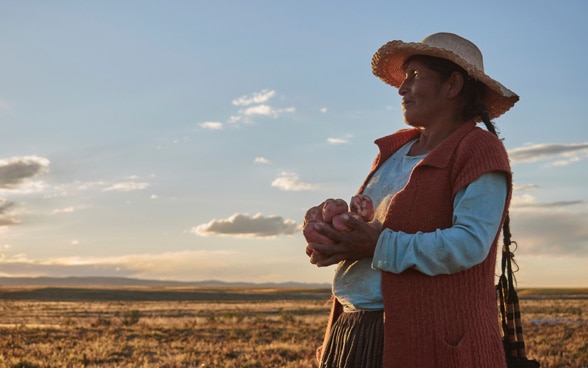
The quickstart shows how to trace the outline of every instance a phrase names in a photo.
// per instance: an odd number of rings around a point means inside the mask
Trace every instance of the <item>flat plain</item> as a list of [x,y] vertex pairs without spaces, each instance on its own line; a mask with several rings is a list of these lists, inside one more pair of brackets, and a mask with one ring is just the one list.
[[[199,367],[256,368],[278,367],[283,368],[314,367],[314,353],[322,338],[328,317],[330,290],[317,288],[278,288],[134,287],[0,287],[0,367],[12,368],[79,367],[131,367],[160,368]],[[528,356],[541,361],[541,368],[588,368],[588,289],[519,289]]]

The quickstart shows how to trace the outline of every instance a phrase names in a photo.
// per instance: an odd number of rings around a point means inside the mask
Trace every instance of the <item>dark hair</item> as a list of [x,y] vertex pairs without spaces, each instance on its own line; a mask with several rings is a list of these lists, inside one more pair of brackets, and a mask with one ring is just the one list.
[[425,55],[414,55],[407,59],[404,64],[405,67],[409,61],[417,60],[438,74],[442,82],[446,81],[453,72],[458,72],[464,77],[464,85],[460,93],[464,96],[464,104],[461,113],[461,118],[465,121],[478,117],[482,120],[488,131],[496,135],[497,133],[494,125],[490,118],[486,108],[484,104],[484,100],[487,92],[487,88],[482,82],[470,77],[464,69],[455,63],[449,60],[441,58]]

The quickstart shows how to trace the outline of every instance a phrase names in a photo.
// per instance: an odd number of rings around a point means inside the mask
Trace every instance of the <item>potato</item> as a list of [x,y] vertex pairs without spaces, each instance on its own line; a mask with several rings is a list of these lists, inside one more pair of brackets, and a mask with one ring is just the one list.
[[[335,242],[324,235],[320,233],[315,229],[314,225],[319,222],[314,221],[306,223],[303,228],[303,233],[308,243],[332,244]],[[330,226],[329,224],[323,222],[323,225]]]
[[347,202],[342,199],[335,199],[329,198],[324,202],[322,211],[322,215],[323,221],[327,223],[331,223],[332,219],[337,215],[342,214],[348,212],[349,208]]
[[304,218],[304,222],[303,226],[307,224],[309,222],[323,222],[322,212],[323,208],[324,202],[319,205],[312,207],[309,209],[307,211]]
[[362,217],[365,222],[370,222],[374,217],[374,205],[372,199],[368,196],[363,194],[359,194],[352,197],[350,201],[350,211],[358,214]]
[[[370,197],[366,195],[360,194],[352,197],[349,206],[345,200],[329,198],[322,203],[307,210],[304,217],[303,228],[303,234],[308,244],[316,243],[323,244],[334,244],[333,240],[315,230],[315,225],[319,223],[341,232],[349,232],[354,229],[345,224],[342,218],[344,214],[351,216],[357,220],[368,222],[372,220],[374,216],[374,206]],[[315,264],[321,259],[326,256],[314,250],[307,244],[306,253],[309,258],[311,263]]]
[[[354,229],[350,227],[345,224],[343,218],[342,220],[342,216],[345,214],[340,214],[333,217],[332,221],[332,225],[334,229],[339,231],[342,232],[348,232],[353,230]],[[363,218],[358,214],[354,212],[347,212],[346,214],[360,221],[363,221]]]

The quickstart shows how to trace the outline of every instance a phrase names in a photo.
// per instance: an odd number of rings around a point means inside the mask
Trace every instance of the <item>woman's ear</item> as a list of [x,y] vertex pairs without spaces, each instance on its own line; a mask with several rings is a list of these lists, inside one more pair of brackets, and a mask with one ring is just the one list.
[[450,76],[447,81],[447,92],[446,96],[448,99],[453,98],[459,95],[459,94],[463,88],[465,83],[463,75],[458,72],[453,72]]

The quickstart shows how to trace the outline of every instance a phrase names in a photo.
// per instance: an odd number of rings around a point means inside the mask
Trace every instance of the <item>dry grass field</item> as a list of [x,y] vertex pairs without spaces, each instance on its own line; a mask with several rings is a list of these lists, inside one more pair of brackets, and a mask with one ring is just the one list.
[[[329,289],[300,289],[114,288],[21,288],[0,288],[0,367],[12,368],[53,367],[236,367],[243,368],[264,367],[313,367],[314,350],[321,340],[327,318]],[[588,367],[588,290],[522,290],[520,294],[529,355],[542,363],[542,368],[569,367]]]

